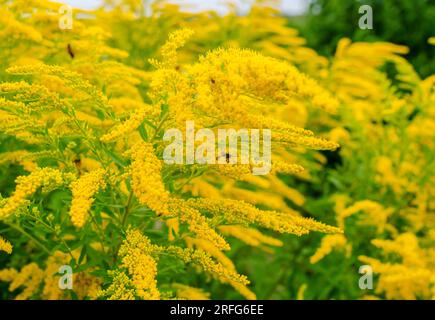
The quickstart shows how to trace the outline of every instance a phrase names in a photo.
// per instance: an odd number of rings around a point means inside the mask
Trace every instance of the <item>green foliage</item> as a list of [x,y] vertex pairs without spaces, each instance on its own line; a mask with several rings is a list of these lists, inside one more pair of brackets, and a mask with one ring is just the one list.
[[[435,72],[435,47],[428,44],[427,39],[435,34],[435,0],[368,0],[364,1],[352,0],[314,0],[310,6],[305,25],[301,31],[308,40],[308,44],[323,54],[332,55],[340,38],[348,37],[355,41],[386,41],[407,46],[411,49],[408,58],[413,64],[421,76],[425,77]],[[370,5],[373,9],[373,30],[363,30],[359,28],[358,22],[362,14],[357,13],[360,5]]]

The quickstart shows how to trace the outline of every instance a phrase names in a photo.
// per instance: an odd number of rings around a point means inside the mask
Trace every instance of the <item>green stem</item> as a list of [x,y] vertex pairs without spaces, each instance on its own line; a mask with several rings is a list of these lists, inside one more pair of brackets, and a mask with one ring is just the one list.
[[[127,218],[129,214],[133,196],[133,191],[130,191],[129,198],[128,196],[127,202],[125,206],[125,211],[121,220],[121,229],[123,229],[127,220]],[[119,249],[121,245],[121,243],[119,243],[113,253],[113,261],[116,262],[116,259],[118,255]]]
[[45,252],[49,255],[51,255],[51,252],[43,245],[41,241],[34,236],[30,234],[20,227],[12,223],[8,223],[11,228],[12,226],[12,228],[26,236],[32,240]]
[[124,227],[127,220],[127,218],[130,212],[130,209],[133,196],[133,192],[131,190],[125,207],[125,211],[123,216],[122,219],[121,224],[122,228]]
[[60,240],[65,247],[67,249],[68,253],[73,260],[75,259],[70,248],[67,244],[65,240],[57,235],[57,233],[54,227],[44,222],[43,220],[36,216],[30,214],[29,216],[35,219],[35,220],[43,225],[53,233],[58,240]]
[[106,252],[103,239],[104,239],[104,234],[103,230],[102,230],[100,225],[98,224],[94,215],[91,210],[91,212],[90,212],[92,223],[95,225],[97,233],[99,234],[99,241],[102,248],[103,253],[107,253]]

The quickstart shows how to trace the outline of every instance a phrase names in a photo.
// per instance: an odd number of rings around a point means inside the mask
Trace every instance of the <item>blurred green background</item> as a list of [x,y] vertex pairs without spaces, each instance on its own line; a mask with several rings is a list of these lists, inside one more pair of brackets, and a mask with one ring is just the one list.
[[[422,77],[435,73],[435,47],[427,43],[428,38],[435,35],[435,0],[316,0],[312,0],[306,13],[300,16],[289,17],[290,25],[297,27],[308,41],[308,45],[323,55],[332,55],[340,38],[347,37],[355,41],[385,41],[405,45],[410,48],[410,53],[405,57],[411,62]],[[373,10],[373,30],[363,30],[358,27],[358,21],[361,16],[358,12],[359,7],[363,5],[370,5]]]

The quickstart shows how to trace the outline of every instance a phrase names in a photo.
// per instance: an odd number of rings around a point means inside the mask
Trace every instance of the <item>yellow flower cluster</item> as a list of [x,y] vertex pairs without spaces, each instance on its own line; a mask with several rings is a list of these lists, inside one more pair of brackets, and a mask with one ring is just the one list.
[[252,228],[248,228],[237,225],[222,225],[217,228],[224,234],[232,236],[244,242],[249,245],[254,246],[259,246],[263,244],[267,245],[276,246],[283,246],[283,242],[279,240],[265,235],[256,229]]
[[27,39],[36,42],[41,42],[43,39],[42,35],[34,28],[22,23],[15,18],[12,13],[5,8],[0,9],[0,24],[4,27],[0,34],[0,38],[7,37],[12,41],[16,41],[20,39]]
[[147,300],[155,300],[160,298],[160,293],[157,287],[156,274],[157,276],[157,263],[150,255],[152,252],[153,248],[149,240],[138,231],[136,230],[129,230],[124,241],[119,250],[119,255],[121,259],[121,267],[126,269],[131,277],[131,283],[135,288],[136,295],[141,298]]
[[74,275],[73,284],[75,292],[80,299],[84,299],[87,297],[90,299],[97,299],[102,283],[101,279],[95,276],[85,272],[80,272]]
[[335,249],[345,249],[348,256],[350,253],[351,247],[348,243],[344,235],[340,234],[334,235],[327,235],[322,238],[321,243],[319,247],[316,251],[310,258],[310,263],[316,263],[332,252]]
[[210,296],[210,294],[201,289],[188,286],[176,283],[171,286],[175,289],[176,289],[176,295],[178,299],[193,300],[208,300]]
[[383,232],[387,228],[391,228],[391,225],[389,225],[388,220],[394,211],[392,208],[385,208],[380,204],[374,201],[368,200],[364,200],[354,203],[353,205],[346,208],[336,208],[336,214],[337,222],[339,227],[344,229],[345,219],[361,211],[366,214],[360,219],[360,224],[364,225],[371,225],[376,227],[378,232]]
[[[68,264],[71,258],[69,255],[57,251],[45,261],[45,268],[41,268],[35,263],[31,263],[22,267],[20,271],[12,268],[0,270],[0,281],[10,282],[9,291],[12,292],[21,289],[20,293],[14,299],[21,300],[25,300],[41,295],[44,299],[53,300],[66,299],[65,291],[59,288],[59,281],[60,275],[58,274],[60,266]],[[73,275],[73,289],[81,300],[87,297],[95,297],[101,283],[98,278],[85,272],[81,272]]]
[[0,271],[0,280],[10,282],[9,289],[11,292],[21,287],[25,288],[17,295],[15,297],[16,300],[25,300],[30,298],[38,289],[40,285],[44,278],[44,272],[40,269],[36,263],[30,263],[22,268],[20,272],[14,269],[4,269]]
[[102,136],[100,139],[103,142],[107,142],[112,141],[121,137],[126,137],[124,136],[128,134],[135,130],[139,127],[146,117],[152,116],[152,109],[148,106],[144,105],[144,107],[134,110],[130,117],[122,123],[113,128],[110,132]]
[[162,62],[157,62],[152,60],[152,62],[156,67],[161,68],[173,68],[176,66],[178,58],[177,49],[185,45],[186,40],[188,39],[193,35],[194,31],[190,29],[186,29],[181,29],[174,32],[170,34],[168,39],[164,46],[160,49],[162,58]]
[[1,155],[0,165],[9,162],[16,162],[23,166],[23,167],[26,171],[30,172],[36,169],[38,167],[32,159],[32,154],[28,152],[25,150],[20,150],[16,151],[3,153]]
[[220,250],[215,245],[214,247],[213,243],[207,240],[197,238],[187,237],[186,236],[185,241],[189,248],[190,247],[194,247],[198,250],[202,250],[207,253],[218,261],[225,267],[231,270],[236,270],[236,269],[232,261]]
[[9,254],[13,253],[12,252],[13,247],[12,247],[11,243],[7,241],[7,240],[0,236],[0,251],[3,251]]
[[[239,98],[245,99],[234,93],[250,92],[259,97],[268,98],[285,103],[294,94],[311,101],[314,106],[334,112],[339,103],[325,90],[320,87],[315,81],[305,76],[292,66],[285,62],[270,58],[250,50],[243,50],[234,48],[216,50],[201,58],[199,63],[194,65],[188,70],[194,77],[199,94],[197,106],[207,113],[215,111],[215,115],[222,114],[224,119],[231,115],[244,124],[251,122],[247,127],[260,127],[252,122],[260,121],[264,126],[268,127],[267,118],[252,117],[241,110]],[[229,105],[220,106],[210,100],[212,97],[217,102],[224,98]],[[238,103],[237,113],[231,110],[235,103]],[[213,103],[205,105],[206,101]]]
[[295,212],[285,213],[281,212],[260,210],[246,202],[228,199],[190,199],[187,201],[190,206],[217,216],[222,216],[230,223],[243,223],[248,224],[253,223],[283,233],[290,233],[298,235],[308,234],[311,231],[317,231],[327,233],[338,233],[343,232],[338,228],[326,225],[308,218],[301,217]]
[[272,171],[271,173],[273,174],[277,172],[285,174],[295,174],[300,173],[305,170],[302,166],[295,164],[288,163],[281,161],[274,161],[272,165]]
[[215,277],[220,281],[224,283],[227,283],[234,287],[237,291],[248,299],[256,299],[255,294],[250,291],[246,286],[249,282],[245,276],[239,275],[236,271],[226,268],[220,263],[214,262],[210,256],[205,252],[201,250],[200,251],[191,249],[184,249],[174,246],[165,247],[165,251],[178,257],[186,263],[193,263],[201,268],[205,272],[209,273]]
[[[44,275],[42,295],[49,300],[58,300],[64,297],[65,292],[59,288],[59,276],[58,274],[60,266],[68,264],[70,256],[61,252],[57,251],[51,256],[47,258],[46,264],[46,268],[42,271]],[[73,285],[74,287],[74,280]]]
[[212,229],[207,218],[202,215],[197,209],[192,206],[190,206],[190,202],[180,199],[171,199],[170,207],[170,211],[177,215],[181,221],[189,224],[189,230],[195,234],[198,238],[203,239],[207,239],[214,245],[218,248],[222,250],[229,250],[230,247],[223,237],[218,234],[214,229]]
[[97,297],[103,297],[107,296],[108,300],[135,300],[135,288],[133,283],[131,279],[122,271],[110,271],[109,269],[108,274],[112,279],[112,283],[104,290],[100,290],[97,294]]
[[15,212],[18,208],[26,203],[26,198],[32,195],[41,187],[46,191],[59,187],[73,178],[73,175],[69,174],[64,174],[57,169],[49,168],[38,168],[27,176],[21,176],[16,179],[17,185],[12,195],[6,200],[6,204],[0,209],[0,219],[5,219]]
[[150,143],[140,142],[132,147],[131,152],[132,163],[131,167],[132,189],[139,202],[146,205],[158,214],[161,215],[170,215],[170,212],[168,208],[169,194],[165,187],[161,178],[161,174],[162,164],[155,154],[154,148]]
[[78,179],[72,182],[70,186],[72,193],[72,197],[71,207],[69,212],[73,225],[80,228],[85,224],[88,213],[94,200],[93,197],[98,191],[101,188],[105,188],[105,182],[104,178],[105,174],[105,169],[98,169],[93,171],[92,171],[85,174]]
[[430,251],[426,251],[419,246],[418,239],[413,233],[402,233],[393,240],[387,240],[373,239],[372,244],[381,249],[385,255],[394,254],[398,256],[401,261],[394,263],[383,262],[377,259],[364,256],[359,257],[360,261],[369,265],[373,268],[374,273],[380,275],[379,281],[376,288],[378,294],[384,293],[387,299],[403,299],[414,300],[418,298],[429,299],[433,296],[433,288],[435,284],[433,275],[435,266],[434,254]]
[[292,134],[285,134],[278,132],[273,132],[272,137],[273,141],[287,144],[305,146],[303,147],[319,150],[335,150],[340,146],[336,142],[325,140],[327,139],[318,138],[310,136],[303,136]]

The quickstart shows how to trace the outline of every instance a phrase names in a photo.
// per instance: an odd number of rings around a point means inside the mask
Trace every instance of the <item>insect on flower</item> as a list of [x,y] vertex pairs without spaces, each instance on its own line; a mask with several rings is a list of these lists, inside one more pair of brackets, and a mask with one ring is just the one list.
[[73,160],[73,162],[77,169],[79,170],[81,166],[81,159],[77,158]]
[[75,58],[75,54],[70,43],[68,43],[67,48],[68,53],[73,60]]
[[223,159],[221,158],[225,157],[227,163],[229,163],[231,158],[231,154],[227,152],[223,152],[218,156],[217,155],[216,160]]

